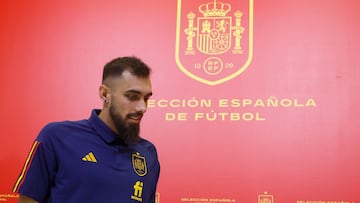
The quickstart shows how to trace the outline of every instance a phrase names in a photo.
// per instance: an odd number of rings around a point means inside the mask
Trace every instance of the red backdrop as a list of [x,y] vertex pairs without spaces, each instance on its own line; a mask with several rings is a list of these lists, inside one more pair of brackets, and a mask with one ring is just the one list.
[[[224,73],[223,78],[241,68],[242,72],[217,84],[207,84],[184,72],[176,61],[177,48],[186,69],[198,72],[196,61],[202,57],[195,42],[198,38],[194,38],[195,55],[189,60],[183,51],[187,41],[185,31],[188,25],[187,14],[191,11],[199,18],[198,6],[213,0],[129,1],[105,0],[77,1],[1,0],[0,5],[0,85],[2,89],[1,105],[0,180],[0,202],[16,202],[16,195],[10,191],[22,167],[32,142],[41,128],[48,122],[63,120],[76,120],[88,117],[92,108],[102,107],[97,93],[104,63],[117,56],[136,55],[148,63],[153,69],[153,86],[154,94],[146,117],[142,124],[142,135],[151,140],[157,145],[162,168],[158,191],[158,201],[164,203],[182,202],[295,203],[318,202],[360,202],[360,173],[359,76],[360,64],[358,56],[360,44],[360,2],[356,0],[262,0],[222,1],[243,12],[243,55],[212,55],[228,61],[225,65],[234,65],[229,73]],[[200,35],[200,21],[194,20],[196,37]],[[251,63],[246,67],[242,65],[251,54]],[[253,17],[250,16],[250,7],[253,2]],[[202,77],[208,77],[203,73],[195,73]],[[179,12],[183,12],[179,25]],[[235,19],[227,25],[235,25]]]

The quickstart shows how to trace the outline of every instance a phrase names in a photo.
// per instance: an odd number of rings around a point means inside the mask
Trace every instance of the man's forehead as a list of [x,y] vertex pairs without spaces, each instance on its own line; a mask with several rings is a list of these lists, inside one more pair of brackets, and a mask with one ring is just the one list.
[[116,76],[109,78],[110,85],[111,87],[116,89],[120,89],[123,91],[137,93],[144,94],[148,94],[152,92],[151,87],[151,82],[149,77],[139,77],[134,75],[128,71],[124,71],[122,75]]

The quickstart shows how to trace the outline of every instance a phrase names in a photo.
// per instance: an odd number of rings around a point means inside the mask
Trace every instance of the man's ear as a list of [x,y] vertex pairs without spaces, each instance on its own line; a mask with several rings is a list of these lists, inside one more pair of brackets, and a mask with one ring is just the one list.
[[107,85],[102,84],[99,88],[99,97],[105,102],[103,103],[108,103],[109,101],[110,90],[109,87],[105,86]]

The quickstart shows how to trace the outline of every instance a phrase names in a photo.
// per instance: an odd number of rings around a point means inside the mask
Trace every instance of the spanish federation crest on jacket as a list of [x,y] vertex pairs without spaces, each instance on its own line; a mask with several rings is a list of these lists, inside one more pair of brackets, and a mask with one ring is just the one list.
[[140,153],[133,153],[132,156],[132,160],[133,168],[137,175],[141,176],[145,176],[147,173],[147,167],[145,157],[140,155]]

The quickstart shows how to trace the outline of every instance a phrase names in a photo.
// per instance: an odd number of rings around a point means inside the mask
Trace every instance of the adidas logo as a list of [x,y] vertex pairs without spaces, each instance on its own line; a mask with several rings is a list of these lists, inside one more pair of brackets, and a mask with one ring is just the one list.
[[81,159],[83,160],[83,161],[96,163],[97,161],[93,153],[94,152],[91,152],[89,153]]

